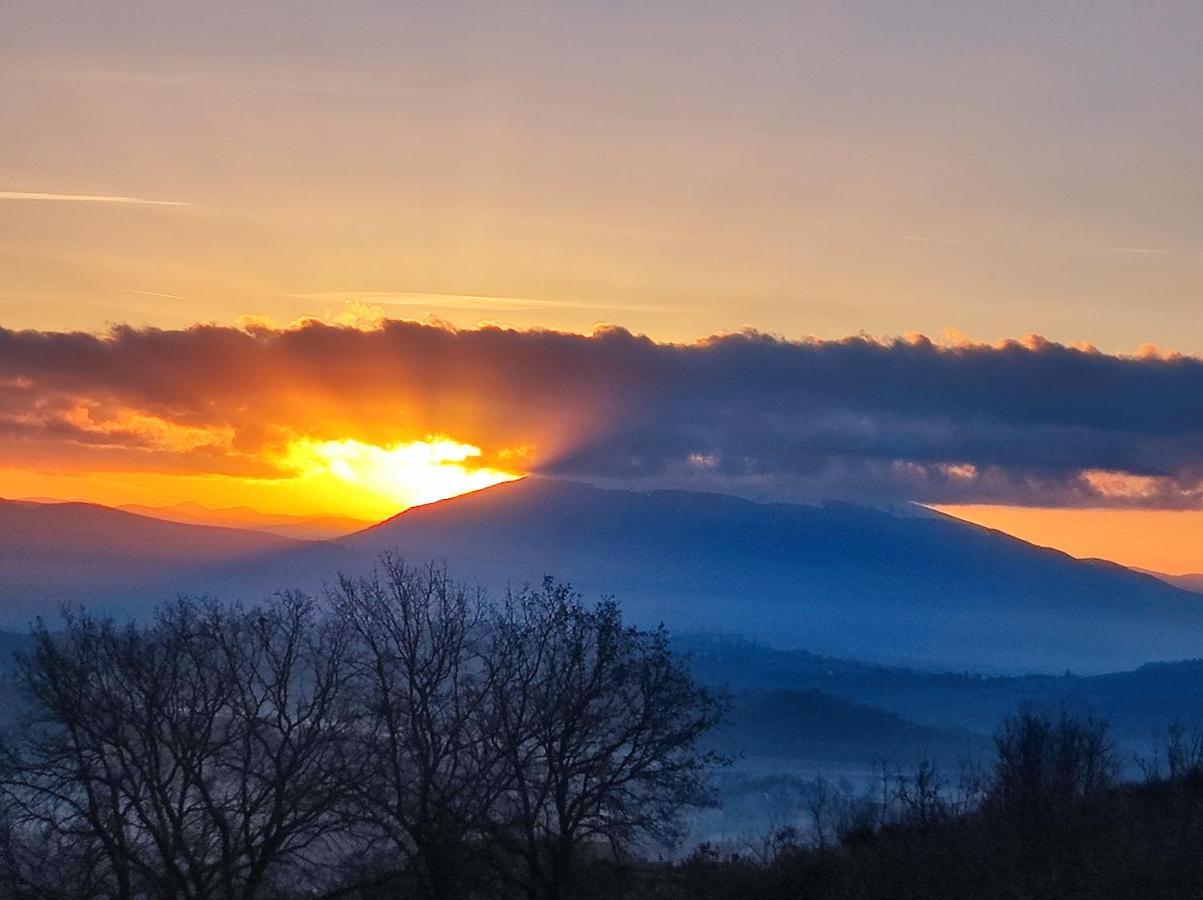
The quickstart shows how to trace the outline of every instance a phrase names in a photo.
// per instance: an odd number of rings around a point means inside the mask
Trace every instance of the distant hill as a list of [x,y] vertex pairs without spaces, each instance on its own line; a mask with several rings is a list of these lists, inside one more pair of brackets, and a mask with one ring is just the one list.
[[[737,697],[767,695],[783,691],[802,693],[815,692],[886,712],[924,727],[990,735],[1004,717],[1027,705],[1056,713],[1062,709],[1102,716],[1111,724],[1115,736],[1130,745],[1146,745],[1163,737],[1170,722],[1177,721],[1188,729],[1203,728],[1203,659],[1146,664],[1132,670],[1087,676],[1070,673],[1055,675],[984,676],[970,673],[922,671],[821,656],[801,651],[785,651],[725,635],[681,634],[672,639],[676,649],[687,656],[692,669],[701,682],[725,688]],[[866,741],[863,753],[873,746]]]
[[358,531],[370,525],[370,521],[338,516],[299,516],[263,513],[248,507],[229,507],[212,509],[193,502],[185,502],[168,506],[121,505],[119,509],[139,515],[175,522],[255,530],[301,540],[330,540]]
[[62,605],[84,605],[103,613],[139,615],[155,603],[181,592],[253,598],[294,585],[313,588],[342,568],[355,568],[358,564],[350,552],[330,543],[308,543],[248,530],[173,523],[93,504],[0,501],[0,627],[22,629],[37,615],[55,615]]
[[1144,570],[1140,570],[1178,588],[1197,593],[1203,593],[1203,573],[1192,573],[1176,575],[1172,575]]
[[341,541],[363,555],[394,548],[412,560],[443,559],[458,572],[498,588],[555,574],[591,594],[614,593],[636,623],[740,633],[782,647],[802,647],[827,654],[937,668],[1098,672],[1133,667],[1150,660],[1192,658],[1203,648],[1203,600],[1152,577],[1102,561],[1084,561],[946,516],[903,516],[846,504],[811,506],[751,502],[724,495],[670,491],[616,491],[550,479],[528,478],[408,511]]
[[785,761],[796,760],[866,765],[877,759],[900,765],[910,765],[925,759],[953,766],[961,758],[977,757],[988,744],[988,737],[961,729],[925,726],[904,719],[892,713],[813,690],[778,690],[735,694],[730,718],[716,731],[714,742],[723,753],[748,759]]

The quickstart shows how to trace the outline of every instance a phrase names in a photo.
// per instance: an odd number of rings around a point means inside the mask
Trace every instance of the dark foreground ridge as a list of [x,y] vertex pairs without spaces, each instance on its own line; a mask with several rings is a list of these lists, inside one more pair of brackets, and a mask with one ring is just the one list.
[[884,771],[878,785],[858,796],[817,782],[806,796],[806,831],[791,825],[737,848],[703,845],[681,863],[637,866],[598,865],[598,878],[611,877],[612,888],[579,896],[716,900],[785,900],[795,898],[872,900],[994,898],[1193,898],[1203,886],[1203,764],[1198,737],[1175,736],[1158,766],[1137,783],[1120,783],[1103,722],[1026,714],[1008,720],[999,732],[993,765],[977,775],[970,773],[954,782],[934,767],[920,767],[907,773]]

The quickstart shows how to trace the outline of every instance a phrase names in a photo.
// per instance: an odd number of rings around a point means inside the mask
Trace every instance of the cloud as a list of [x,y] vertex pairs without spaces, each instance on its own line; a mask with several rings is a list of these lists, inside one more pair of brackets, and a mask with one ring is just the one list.
[[16,191],[0,191],[0,201],[45,201],[136,205],[180,207],[190,206],[188,202],[113,195],[68,194],[60,193]]
[[588,309],[611,311],[683,311],[681,306],[660,306],[640,304],[614,304],[485,295],[399,291],[332,291],[291,295],[301,299],[351,304],[365,304],[385,306],[469,310],[489,312],[518,312],[554,309]]
[[1188,508],[1203,506],[1203,359],[1160,352],[1121,357],[1032,337],[993,345],[966,340],[941,345],[926,338],[791,341],[751,331],[682,344],[659,343],[614,327],[586,335],[491,328],[464,330],[387,319],[372,327],[308,320],[291,327],[202,325],[180,330],[118,328],[105,335],[0,330],[0,427],[6,434],[5,464],[24,458],[28,464],[281,475],[288,445],[295,440],[358,440],[382,447],[439,433],[483,448],[480,465],[495,465],[521,447],[533,471],[626,484],[705,487],[767,497],[832,496],[852,499]]

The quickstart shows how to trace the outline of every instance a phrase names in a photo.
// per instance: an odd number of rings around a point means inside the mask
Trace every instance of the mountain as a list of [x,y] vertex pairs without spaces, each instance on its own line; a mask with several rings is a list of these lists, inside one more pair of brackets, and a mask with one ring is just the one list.
[[44,503],[0,500],[0,627],[23,629],[34,616],[54,615],[62,605],[84,605],[99,612],[121,615],[141,615],[155,603],[182,592],[254,599],[281,588],[297,586],[315,589],[339,570],[357,568],[358,562],[349,551],[334,544],[303,542],[247,530],[167,522],[103,506],[81,503]]
[[1176,575],[1172,575],[1144,570],[1140,570],[1178,588],[1197,593],[1203,593],[1203,573],[1192,573]]
[[248,507],[230,507],[211,509],[193,502],[185,502],[168,506],[121,505],[119,509],[143,516],[181,523],[248,529],[303,540],[330,540],[358,531],[371,524],[367,521],[341,516],[299,516],[263,513]]
[[153,602],[184,592],[253,599],[290,586],[317,592],[339,572],[362,571],[380,551],[395,550],[411,561],[446,560],[457,576],[477,580],[497,591],[552,575],[570,581],[590,596],[614,594],[633,623],[666,624],[674,631],[729,632],[783,649],[802,648],[823,655],[938,669],[1093,673],[1129,669],[1152,660],[1188,659],[1203,654],[1203,598],[1144,574],[1100,561],[1081,560],[945,516],[904,514],[836,503],[815,506],[752,502],[724,495],[675,491],[621,491],[544,478],[528,478],[408,511],[337,541],[299,541],[255,531],[170,522],[91,504],[0,502],[0,628],[22,628],[32,615],[52,613],[64,602],[120,614],[142,614]]
[[939,668],[1099,672],[1134,667],[1148,661],[1193,658],[1203,651],[1203,603],[1198,596],[1115,564],[1082,560],[943,515],[906,516],[837,502],[819,506],[751,502],[724,495],[675,491],[616,491],[552,479],[528,478],[407,511],[340,542],[363,555],[394,549],[410,560],[445,559],[456,572],[499,590],[553,574],[592,595],[614,594],[636,624],[666,623],[671,629],[733,632],[781,647],[801,647],[826,654]]

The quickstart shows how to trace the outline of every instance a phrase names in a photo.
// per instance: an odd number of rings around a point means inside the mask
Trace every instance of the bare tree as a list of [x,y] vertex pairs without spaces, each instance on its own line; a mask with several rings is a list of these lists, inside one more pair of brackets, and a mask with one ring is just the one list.
[[387,555],[373,574],[361,579],[342,578],[331,599],[358,641],[355,657],[358,689],[366,714],[357,740],[366,771],[352,793],[357,815],[381,830],[389,842],[407,858],[424,894],[437,898],[455,896],[461,885],[469,838],[479,833],[499,780],[483,732],[487,718],[487,669],[481,657],[486,608],[482,591],[451,580],[445,570],[432,566],[414,569]]
[[1203,734],[1197,728],[1189,731],[1180,721],[1170,722],[1165,749],[1168,777],[1172,780],[1198,779],[1203,770]]
[[698,685],[670,649],[666,632],[627,628],[612,600],[587,608],[569,587],[552,583],[511,596],[501,610],[489,606],[482,592],[451,580],[442,568],[413,569],[387,557],[370,577],[340,580],[324,613],[304,594],[286,593],[251,609],[183,598],[159,611],[146,628],[70,614],[55,633],[40,624],[18,674],[29,708],[27,722],[0,745],[0,890],[41,896],[247,900],[279,891],[396,887],[398,850],[405,875],[431,898],[463,896],[475,887],[465,875],[486,858],[495,870],[484,890],[496,892],[498,874],[531,898],[565,897],[587,847],[625,852],[651,842],[670,843],[681,834],[683,808],[713,800],[707,774],[719,760],[700,744],[724,710],[724,701]]
[[813,781],[804,787],[803,802],[811,822],[811,836],[814,846],[820,849],[825,849],[831,841],[834,830],[833,818],[838,799],[835,789],[828,780],[821,775],[817,775]]
[[493,836],[513,861],[507,871],[531,898],[561,898],[569,888],[574,865],[584,845],[607,846],[618,854],[643,839],[670,843],[681,834],[681,809],[713,802],[707,772],[721,760],[700,748],[700,741],[723,715],[724,701],[697,684],[671,651],[664,630],[647,632],[624,626],[618,606],[608,599],[589,609],[569,587],[546,579],[541,590],[526,590],[512,596],[491,626],[488,659],[493,722],[489,733],[505,763],[505,791],[493,812]]
[[1075,802],[1106,789],[1118,779],[1120,767],[1108,736],[1106,721],[1092,717],[1076,717],[1064,712],[1055,720],[1042,713],[1026,709],[1006,720],[995,738],[997,760],[985,801],[998,810],[1022,820],[1039,821]]
[[39,625],[18,677],[31,704],[27,729],[4,744],[1,789],[9,817],[8,855],[17,879],[35,884],[42,876],[14,847],[41,847],[80,875],[84,891],[123,898],[145,896],[253,898],[285,862],[295,870],[331,849],[324,843],[342,826],[335,812],[350,764],[345,745],[353,717],[345,704],[344,637],[330,624],[316,620],[309,598],[289,593],[253,610],[183,599],[161,611],[146,630],[82,616],[67,616],[59,634]]

